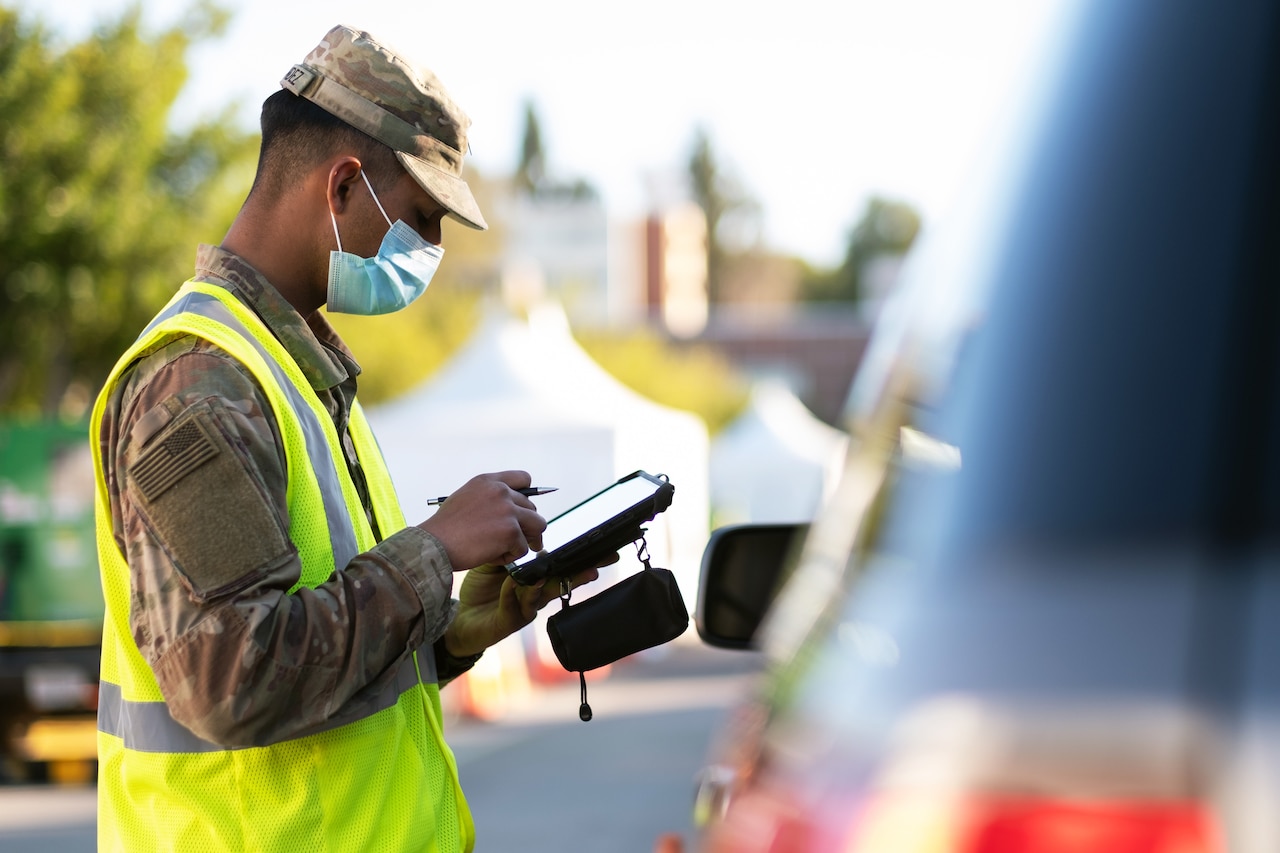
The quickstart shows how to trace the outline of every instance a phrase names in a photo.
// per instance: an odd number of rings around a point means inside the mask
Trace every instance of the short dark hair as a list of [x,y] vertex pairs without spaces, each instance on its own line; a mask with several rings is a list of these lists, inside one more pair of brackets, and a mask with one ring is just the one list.
[[278,196],[289,181],[300,177],[320,162],[336,154],[348,152],[359,158],[371,183],[384,188],[404,172],[391,148],[353,127],[314,103],[282,88],[263,102],[260,120],[262,138],[257,172],[249,194],[260,191]]

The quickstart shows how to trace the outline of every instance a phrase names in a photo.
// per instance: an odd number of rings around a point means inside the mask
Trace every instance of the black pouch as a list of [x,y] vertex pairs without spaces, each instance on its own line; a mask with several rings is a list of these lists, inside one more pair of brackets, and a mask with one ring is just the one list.
[[579,673],[582,690],[581,719],[591,719],[591,710],[587,703],[584,672],[605,666],[629,655],[673,640],[686,630],[689,622],[688,611],[674,576],[669,570],[650,567],[646,548],[642,545],[640,558],[645,568],[586,600],[570,605],[567,596],[562,597],[562,610],[548,618],[547,631],[552,647],[562,666],[568,671]]

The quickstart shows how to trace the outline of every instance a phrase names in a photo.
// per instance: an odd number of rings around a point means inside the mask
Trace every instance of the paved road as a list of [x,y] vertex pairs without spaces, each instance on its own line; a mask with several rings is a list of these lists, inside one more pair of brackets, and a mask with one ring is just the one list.
[[[537,692],[527,703],[497,722],[456,721],[448,733],[477,826],[479,853],[560,853],[569,849],[591,853],[648,853],[659,832],[676,832],[691,836],[690,809],[693,780],[705,757],[711,731],[720,722],[728,705],[745,690],[759,663],[754,655],[712,650],[683,637],[662,655],[618,665],[607,679],[588,682],[594,717],[588,724],[579,721],[577,681]],[[0,851],[7,853],[83,853],[94,850],[95,791],[91,788],[0,787]]]

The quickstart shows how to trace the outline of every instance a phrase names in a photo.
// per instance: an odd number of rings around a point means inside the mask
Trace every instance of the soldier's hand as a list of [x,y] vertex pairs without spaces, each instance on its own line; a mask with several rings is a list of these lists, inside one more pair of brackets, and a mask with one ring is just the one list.
[[435,536],[442,544],[455,572],[483,565],[505,565],[542,546],[542,534],[547,524],[530,499],[515,490],[531,486],[531,476],[525,471],[506,471],[475,476],[450,496],[434,515],[418,526]]
[[[459,657],[469,656],[484,650],[533,621],[538,611],[560,595],[560,579],[542,580],[532,585],[519,585],[503,566],[481,566],[469,571],[460,588],[458,613],[445,634],[446,646],[450,653]],[[597,579],[599,575],[598,567],[592,567],[575,574],[569,583],[573,589]],[[617,561],[618,555],[614,554],[599,563],[601,567]]]

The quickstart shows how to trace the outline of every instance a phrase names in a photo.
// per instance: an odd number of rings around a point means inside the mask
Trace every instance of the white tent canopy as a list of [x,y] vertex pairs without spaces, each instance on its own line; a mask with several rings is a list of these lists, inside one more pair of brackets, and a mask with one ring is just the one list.
[[[559,491],[535,500],[541,513],[549,518],[636,469],[669,476],[675,486],[674,503],[647,528],[653,565],[672,569],[691,608],[696,600],[699,563],[709,528],[708,441],[704,423],[692,414],[660,406],[618,383],[574,342],[563,314],[557,307],[539,307],[524,322],[506,314],[492,313],[461,351],[426,383],[395,401],[369,409],[368,416],[386,458],[408,521],[414,523],[430,515],[426,500],[451,493],[476,474],[512,469],[529,470],[535,485],[558,487]],[[619,572],[629,573],[638,566],[626,549]]]
[[842,472],[849,436],[817,419],[788,388],[778,381],[763,380],[754,385],[749,408],[717,436],[710,453],[711,504],[718,524],[810,522]]

